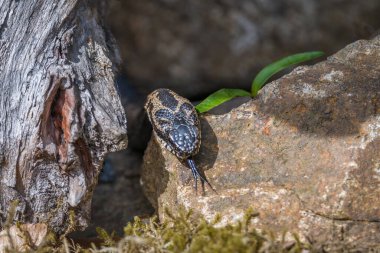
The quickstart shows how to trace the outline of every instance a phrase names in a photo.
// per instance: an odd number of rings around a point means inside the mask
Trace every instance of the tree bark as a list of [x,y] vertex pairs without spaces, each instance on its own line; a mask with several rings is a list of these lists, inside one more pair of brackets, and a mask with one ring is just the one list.
[[[87,226],[90,215],[91,198],[103,160],[106,153],[126,148],[127,144],[126,130],[126,117],[114,85],[115,62],[119,61],[119,56],[110,36],[100,23],[101,16],[99,5],[103,3],[98,1],[60,0],[30,0],[26,1],[0,0],[0,164],[0,228],[4,229],[6,217],[12,201],[18,200],[18,206],[13,222],[18,221],[31,224],[44,223],[48,225],[49,229],[59,234],[67,232],[74,227],[80,229]],[[69,220],[74,220],[76,224],[70,224]]]

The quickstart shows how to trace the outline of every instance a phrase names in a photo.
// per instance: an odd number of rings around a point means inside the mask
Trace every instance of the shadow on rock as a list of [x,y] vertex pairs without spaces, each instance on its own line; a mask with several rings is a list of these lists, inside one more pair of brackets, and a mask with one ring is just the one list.
[[202,140],[200,150],[198,154],[194,157],[194,160],[201,171],[205,171],[212,168],[216,160],[218,153],[219,150],[217,137],[212,128],[208,122],[205,118],[201,117],[201,122]]
[[156,140],[153,134],[151,140],[149,143],[144,156],[144,161],[142,171],[142,179],[144,186],[144,191],[145,195],[156,210],[157,210],[159,197],[164,193],[167,187],[169,180],[169,173],[166,169],[165,162],[160,145],[156,141]]
[[[194,157],[194,161],[199,172],[204,178],[208,180],[204,172],[210,169],[212,169],[216,160],[219,150],[217,138],[212,128],[206,119],[201,117],[201,129],[202,137],[201,146],[198,154]],[[182,162],[182,169],[179,173],[180,180],[183,185],[192,183],[193,177],[190,169],[186,162]],[[197,182],[204,190],[202,182]],[[209,183],[212,185],[212,182]]]

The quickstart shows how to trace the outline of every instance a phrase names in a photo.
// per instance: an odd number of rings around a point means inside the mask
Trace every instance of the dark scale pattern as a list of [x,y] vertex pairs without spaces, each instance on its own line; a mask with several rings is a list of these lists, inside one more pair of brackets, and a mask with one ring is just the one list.
[[201,131],[197,113],[193,105],[186,99],[177,95],[173,91],[166,89],[159,89],[149,94],[145,108],[147,111],[154,130],[159,141],[162,145],[179,158],[183,160],[196,154],[199,151]]
[[161,118],[165,118],[169,120],[173,119],[173,115],[172,111],[171,111],[167,109],[160,109],[155,112],[155,117]]
[[173,124],[172,129],[169,133],[170,141],[172,144],[178,147],[178,152],[180,157],[188,157],[194,154],[197,150],[197,143],[198,145],[197,135],[199,135],[199,132],[197,128],[193,126],[188,124],[182,119],[178,120],[179,119],[176,119]]
[[[145,107],[147,111],[154,130],[158,138],[158,141],[180,159],[185,159],[194,155],[197,153],[200,145],[200,126],[195,109],[189,101],[166,89],[158,89],[149,96]],[[173,105],[177,105],[174,109]]]
[[170,93],[169,90],[165,89],[159,89],[158,92],[158,98],[163,106],[170,109],[174,111],[177,108],[178,102],[174,97],[173,94]]
[[161,146],[167,149],[183,162],[187,162],[192,172],[195,182],[194,186],[196,190],[198,177],[203,183],[206,183],[213,189],[207,180],[201,175],[196,167],[192,157],[198,153],[201,141],[201,133],[200,124],[196,110],[188,100],[167,89],[158,89],[150,94],[147,99],[145,106],[149,119],[152,124],[156,138]]
[[174,114],[170,111],[166,109],[159,109],[159,110],[155,112],[155,118],[160,122],[165,123],[169,123],[173,121],[174,119]]
[[181,112],[185,112],[187,111],[191,112],[193,110],[193,106],[191,104],[187,103],[183,103],[180,107],[179,111]]

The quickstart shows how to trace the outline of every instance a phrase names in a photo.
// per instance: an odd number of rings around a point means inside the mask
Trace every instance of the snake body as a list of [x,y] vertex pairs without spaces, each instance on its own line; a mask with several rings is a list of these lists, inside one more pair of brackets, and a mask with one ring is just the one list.
[[180,96],[171,90],[162,88],[154,91],[148,95],[145,107],[149,119],[153,127],[154,134],[160,145],[168,150],[178,158],[182,162],[186,162],[191,170],[195,181],[194,186],[197,191],[197,180],[199,176],[202,183],[206,183],[212,188],[208,182],[199,172],[192,157],[197,154],[199,150],[201,142],[201,128],[197,113],[193,105],[185,98]]

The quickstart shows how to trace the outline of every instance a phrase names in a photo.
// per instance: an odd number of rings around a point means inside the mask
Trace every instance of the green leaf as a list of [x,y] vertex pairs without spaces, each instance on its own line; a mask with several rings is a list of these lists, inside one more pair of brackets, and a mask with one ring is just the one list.
[[232,99],[232,98],[239,97],[250,96],[252,95],[248,92],[244,90],[240,89],[220,89],[210,95],[195,107],[199,113],[204,113],[221,104]]
[[252,83],[251,89],[252,97],[255,97],[258,93],[259,90],[263,87],[270,77],[282,70],[291,66],[310,60],[317,58],[323,55],[324,53],[320,51],[311,51],[313,52],[308,52],[296,54],[283,58],[267,66],[260,71],[256,76]]

